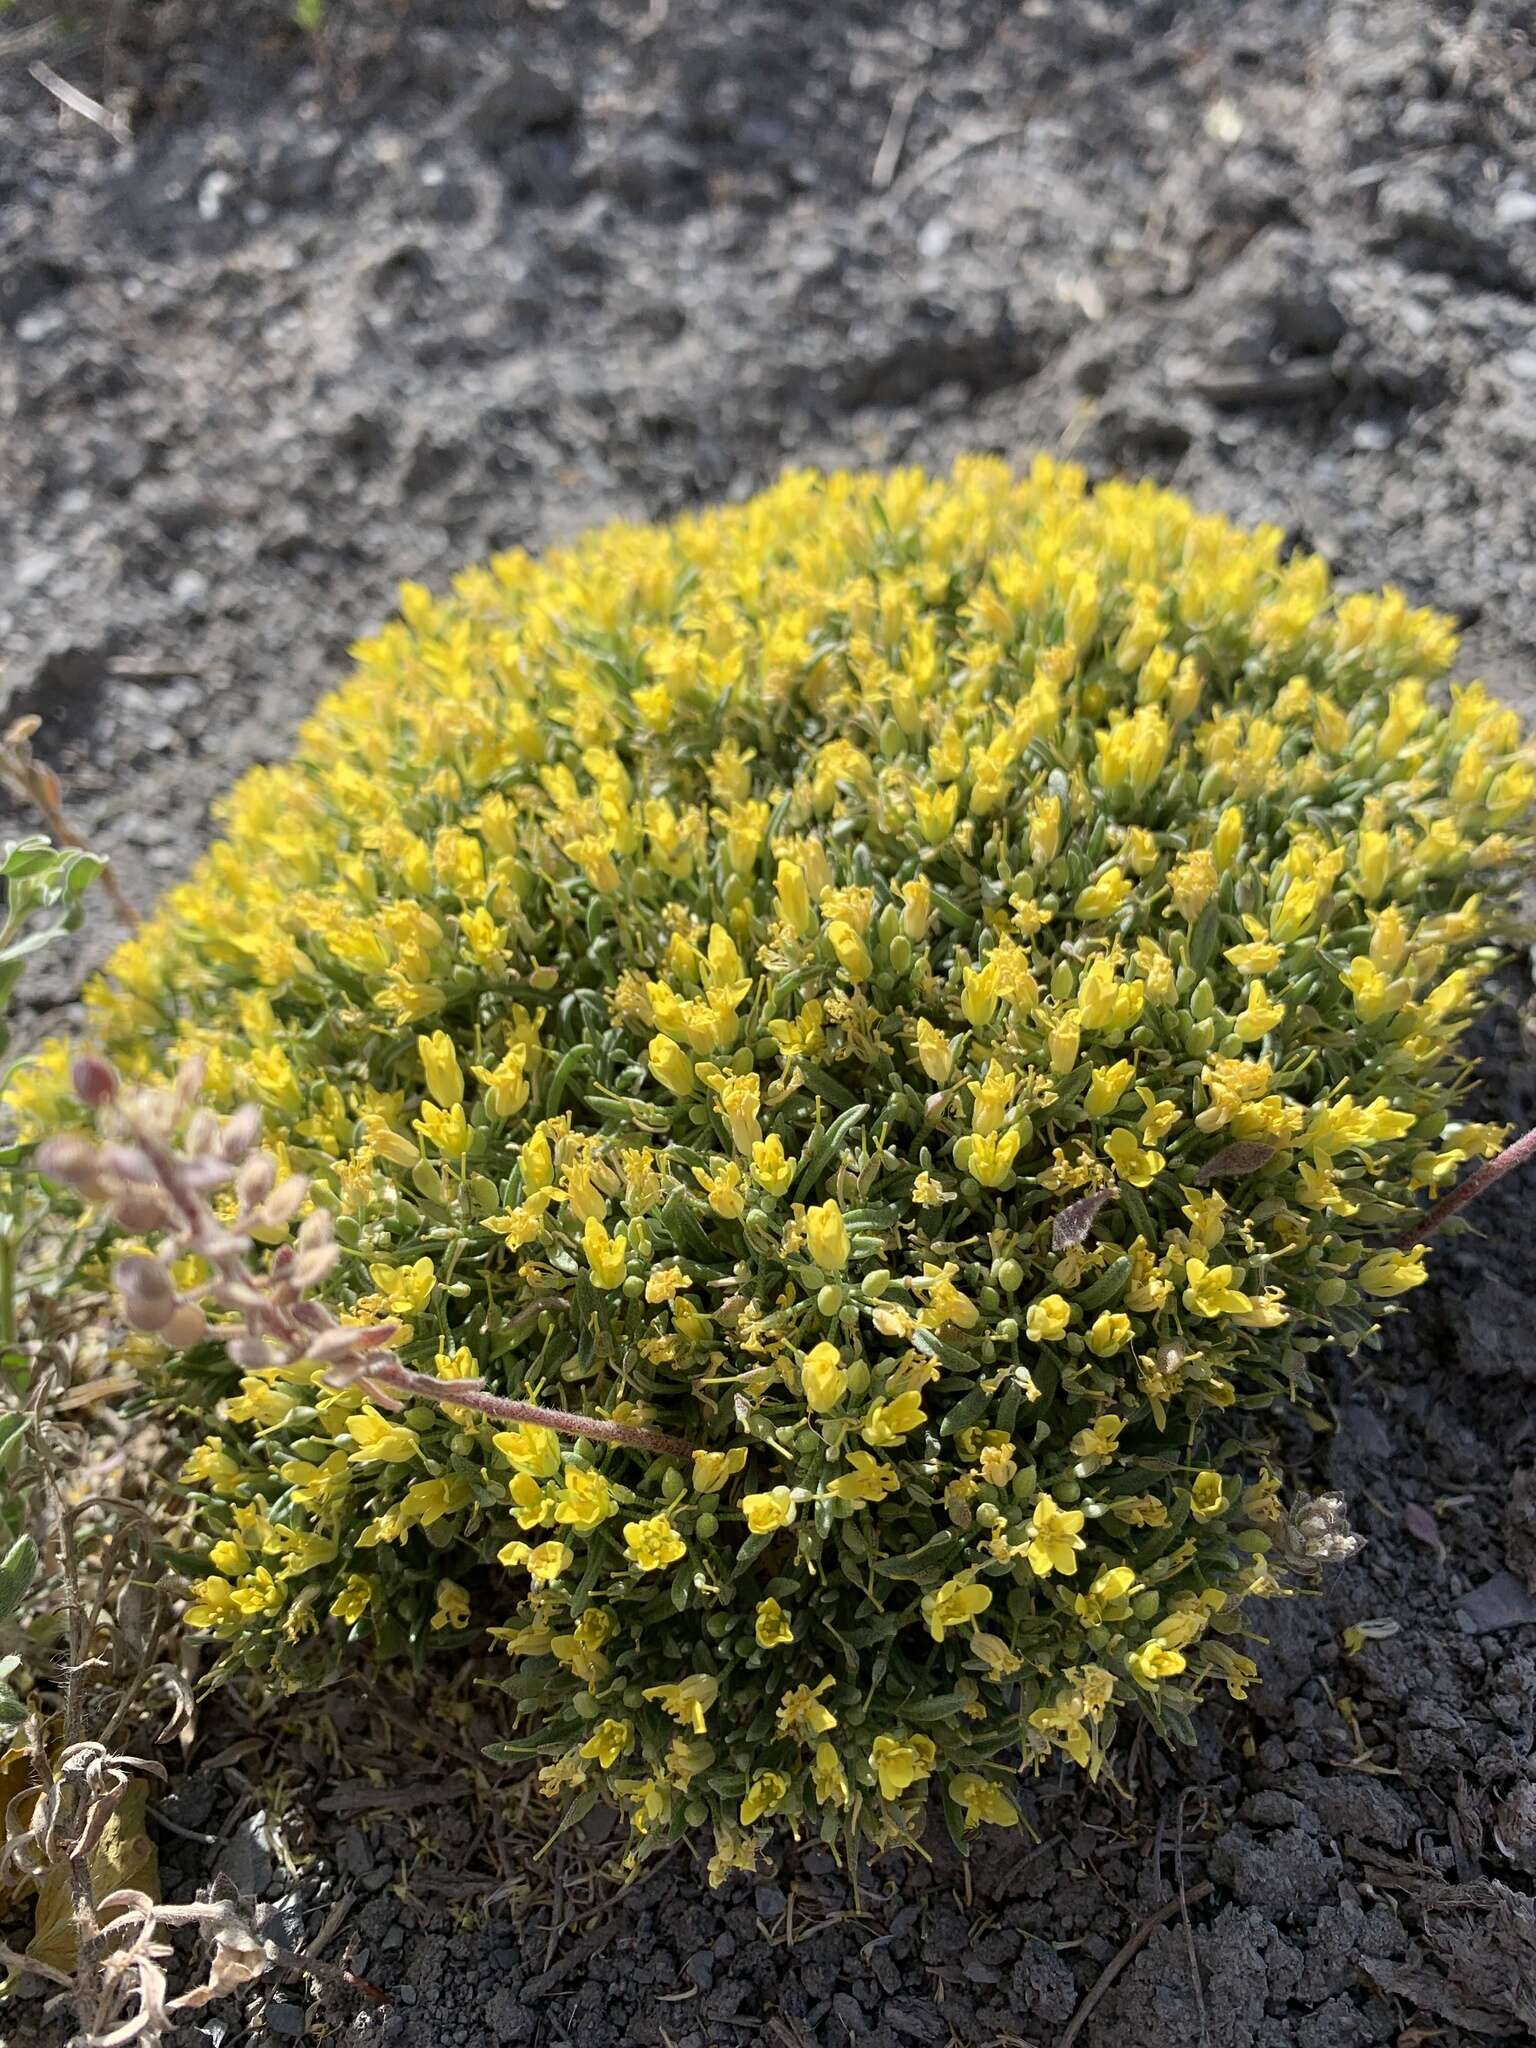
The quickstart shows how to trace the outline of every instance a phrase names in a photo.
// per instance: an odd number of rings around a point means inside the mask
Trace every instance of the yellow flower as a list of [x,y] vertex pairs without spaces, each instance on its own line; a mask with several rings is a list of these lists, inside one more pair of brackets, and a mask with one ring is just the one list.
[[1186,1660],[1181,1651],[1171,1646],[1160,1636],[1154,1635],[1127,1657],[1127,1665],[1133,1677],[1142,1685],[1153,1686],[1166,1677],[1177,1675],[1186,1669]]
[[815,1798],[822,1805],[846,1806],[851,1791],[836,1748],[829,1741],[817,1744],[812,1767],[812,1785]]
[[837,1407],[848,1387],[848,1373],[842,1366],[837,1349],[830,1343],[820,1342],[801,1361],[801,1379],[808,1407],[816,1413],[826,1413]]
[[918,1391],[909,1390],[890,1400],[878,1399],[872,1403],[861,1425],[860,1432],[865,1442],[876,1448],[882,1448],[902,1442],[907,1435],[922,1427],[927,1420]]
[[1163,1169],[1165,1162],[1163,1155],[1154,1150],[1144,1149],[1132,1131],[1122,1128],[1111,1132],[1104,1145],[1104,1150],[1113,1163],[1119,1179],[1137,1188],[1147,1187]]
[[1047,1044],[1051,1073],[1059,1075],[1069,1074],[1077,1065],[1081,1035],[1081,1019],[1077,1011],[1068,1011],[1053,1022],[1047,1034]]
[[585,1742],[581,1744],[579,1754],[598,1763],[605,1769],[610,1769],[629,1751],[633,1741],[633,1727],[627,1720],[606,1718],[599,1722]]
[[755,1774],[738,1811],[742,1826],[750,1826],[756,1821],[777,1811],[788,1793],[788,1781],[778,1772],[767,1770]]
[[1233,1269],[1231,1264],[1209,1265],[1202,1259],[1191,1257],[1186,1262],[1183,1304],[1194,1313],[1209,1318],[1249,1311],[1254,1305],[1250,1297],[1232,1285]]
[[517,1472],[538,1479],[553,1477],[561,1470],[560,1439],[556,1432],[543,1426],[526,1423],[493,1435],[492,1442]]
[[1084,1112],[1091,1117],[1100,1117],[1110,1114],[1114,1110],[1134,1076],[1134,1065],[1130,1060],[1120,1059],[1106,1066],[1095,1068],[1084,1102]]
[[1203,1470],[1197,1476],[1191,1488],[1191,1509],[1197,1519],[1206,1520],[1221,1512],[1225,1504],[1223,1482],[1220,1475],[1212,1470]]
[[718,1697],[720,1683],[712,1676],[696,1674],[675,1683],[661,1684],[644,1690],[643,1698],[657,1701],[668,1714],[682,1726],[699,1735],[705,1733],[707,1713]]
[[1365,1261],[1357,1275],[1359,1285],[1366,1294],[1381,1298],[1392,1298],[1423,1284],[1427,1278],[1424,1263],[1428,1247],[1420,1242],[1406,1251],[1390,1250],[1378,1253]]
[[1053,1293],[1042,1297],[1030,1305],[1026,1313],[1025,1328],[1027,1337],[1033,1342],[1049,1342],[1058,1340],[1065,1335],[1071,1320],[1072,1312],[1070,1303],[1060,1294]]
[[824,1735],[838,1725],[836,1715],[821,1702],[821,1695],[834,1685],[833,1676],[826,1676],[814,1688],[803,1684],[788,1691],[782,1696],[776,1719],[777,1733],[801,1743],[809,1743]]
[[782,1141],[776,1133],[770,1133],[767,1138],[753,1144],[751,1148],[751,1170],[753,1179],[768,1193],[777,1198],[787,1193],[793,1181],[796,1162],[786,1156]]
[[965,1169],[983,1188],[1000,1188],[1009,1180],[1022,1143],[1020,1132],[1015,1129],[990,1135],[977,1136],[971,1140]]
[[1170,893],[1181,917],[1189,924],[1194,924],[1219,886],[1217,863],[1210,849],[1201,848],[1190,852],[1174,864],[1169,874]]
[[462,1629],[468,1626],[470,1618],[470,1604],[468,1595],[463,1587],[451,1579],[444,1579],[438,1583],[436,1590],[436,1607],[430,1625],[434,1631],[445,1628]]
[[757,1643],[764,1649],[786,1646],[793,1641],[793,1624],[777,1599],[769,1595],[757,1605],[754,1632]]
[[354,1447],[349,1455],[352,1463],[405,1463],[419,1455],[420,1442],[416,1432],[406,1425],[388,1420],[371,1407],[365,1406],[349,1419],[347,1429]]
[[444,1109],[431,1102],[423,1103],[422,1115],[413,1121],[413,1127],[448,1159],[463,1159],[469,1150],[470,1134],[462,1103],[456,1103],[449,1109]]
[[527,1048],[519,1043],[512,1045],[494,1068],[476,1064],[471,1070],[486,1092],[485,1099],[493,1115],[499,1119],[510,1118],[527,1105],[531,1091],[526,1075]]
[[938,1086],[945,1086],[952,1076],[955,1064],[953,1048],[947,1036],[927,1019],[920,1019],[915,1027],[914,1040],[919,1063],[925,1075]]
[[828,1483],[827,1492],[837,1498],[850,1502],[870,1504],[877,1503],[899,1488],[899,1478],[893,1467],[876,1459],[869,1451],[854,1451],[848,1454],[848,1462],[853,1469]]
[[1111,867],[1078,894],[1074,906],[1074,916],[1092,923],[1112,917],[1123,905],[1132,890],[1132,882],[1118,867]]
[[611,1239],[604,1225],[595,1217],[589,1216],[584,1224],[582,1242],[594,1287],[607,1292],[621,1286],[626,1274],[628,1243],[627,1234],[619,1231]]
[[869,1754],[869,1761],[883,1798],[893,1801],[930,1774],[936,1759],[935,1746],[929,1738],[921,1735],[898,1736],[883,1734],[876,1737]]
[[348,1575],[329,1607],[329,1613],[351,1626],[356,1624],[367,1610],[373,1598],[373,1585],[369,1578],[353,1573]]
[[624,1526],[625,1551],[632,1564],[641,1572],[656,1571],[676,1562],[686,1555],[687,1545],[673,1527],[667,1514],[663,1512],[644,1520],[629,1521]]
[[972,1773],[959,1773],[949,1785],[950,1795],[961,1808],[963,1829],[968,1833],[984,1823],[1005,1827],[1017,1826],[1019,1819],[1017,1808],[1009,1796],[993,1781]]
[[725,1452],[694,1451],[692,1455],[692,1475],[694,1490],[700,1493],[714,1493],[720,1491],[729,1480],[744,1469],[749,1458],[746,1447],[737,1446]]
[[708,1169],[692,1167],[694,1178],[705,1191],[711,1211],[726,1220],[739,1220],[746,1212],[747,1184],[741,1166],[734,1161],[718,1160]]
[[741,1505],[750,1533],[767,1534],[789,1525],[795,1519],[796,1505],[788,1485],[778,1485],[770,1490],[742,1495]]
[[1061,1508],[1050,1494],[1045,1494],[1035,1501],[1028,1526],[1029,1541],[1025,1553],[1028,1563],[1038,1576],[1047,1578],[1053,1571],[1069,1576],[1076,1572],[1076,1554],[1086,1548],[1080,1533],[1085,1519],[1081,1510]]
[[659,1034],[650,1041],[648,1049],[648,1064],[653,1075],[662,1085],[679,1097],[685,1097],[691,1093],[695,1084],[694,1067],[684,1050],[671,1038]]
[[574,1464],[567,1464],[564,1469],[564,1483],[555,1500],[555,1521],[589,1533],[617,1510],[607,1482],[601,1475]]
[[1099,1314],[1087,1333],[1087,1345],[1097,1356],[1107,1357],[1122,1349],[1130,1341],[1132,1330],[1130,1318],[1123,1313],[1105,1310]]
[[1127,1619],[1131,1612],[1131,1597],[1136,1592],[1139,1583],[1132,1568],[1125,1566],[1106,1567],[1098,1573],[1087,1591],[1075,1596],[1074,1609],[1079,1619],[1089,1626]]
[[943,1642],[947,1629],[963,1628],[992,1604],[991,1588],[972,1583],[962,1578],[953,1578],[922,1598],[921,1609],[931,1637],[936,1642]]
[[1071,1448],[1078,1457],[1112,1458],[1116,1453],[1120,1436],[1125,1426],[1125,1419],[1116,1414],[1108,1413],[1096,1418],[1092,1424],[1075,1433],[1071,1441]]
[[808,1207],[804,1216],[807,1245],[811,1258],[823,1271],[835,1273],[844,1270],[849,1261],[851,1246],[840,1207],[835,1199],[829,1199],[820,1204]]
[[431,1258],[423,1255],[407,1268],[383,1264],[372,1264],[369,1269],[375,1288],[384,1296],[388,1312],[393,1316],[407,1319],[418,1313],[430,1297],[435,1283],[435,1272]]
[[1246,1008],[1234,1021],[1234,1030],[1245,1043],[1255,1042],[1277,1027],[1285,1015],[1285,1005],[1279,1001],[1268,997],[1262,977],[1249,982]]
[[851,981],[858,983],[868,979],[873,969],[872,958],[862,937],[847,920],[835,919],[827,926],[826,935],[842,969]]
[[462,1103],[464,1096],[464,1080],[452,1040],[446,1031],[438,1030],[429,1035],[418,1036],[417,1049],[429,1092],[436,1103],[446,1110]]
[[574,1561],[574,1551],[562,1541],[549,1540],[533,1547],[528,1554],[526,1564],[529,1575],[536,1583],[545,1584],[552,1583],[562,1575]]

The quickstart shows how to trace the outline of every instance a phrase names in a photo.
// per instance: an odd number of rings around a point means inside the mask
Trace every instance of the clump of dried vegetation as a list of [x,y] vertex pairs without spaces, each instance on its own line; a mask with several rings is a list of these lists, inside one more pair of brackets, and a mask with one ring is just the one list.
[[[111,1298],[94,1283],[95,1229],[58,1213],[20,1144],[0,1147],[0,1921],[32,1920],[24,1950],[0,1941],[0,1998],[38,1979],[48,1988],[45,2012],[67,2008],[79,2048],[152,2048],[182,2016],[277,1968],[337,1975],[255,1933],[245,1902],[227,1896],[164,1904],[146,1814],[151,1789],[167,1772],[149,1751],[191,1740],[194,1694],[175,1637],[178,1583],[164,1571],[159,1535],[146,1506],[156,1440],[124,1416],[121,1401],[135,1383],[117,1362]],[[99,880],[127,925],[137,921],[102,859],[84,848],[65,820],[58,780],[30,751],[36,719],[25,719],[0,742],[0,783],[40,811],[53,837],[26,837],[0,847],[0,1078],[9,1071],[7,1011],[30,958],[78,926],[87,890]],[[191,1986],[172,1996],[168,1972],[176,1931],[191,1928],[200,1936],[204,1964]]]

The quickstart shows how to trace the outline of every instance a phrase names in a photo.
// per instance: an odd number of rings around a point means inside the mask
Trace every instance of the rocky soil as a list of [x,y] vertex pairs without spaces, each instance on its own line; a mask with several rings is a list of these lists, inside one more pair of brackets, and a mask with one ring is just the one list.
[[[164,0],[105,8],[75,36],[14,9],[0,21],[0,690],[68,779],[82,827],[142,902],[185,869],[234,773],[274,754],[405,576],[440,582],[468,557],[754,489],[787,463],[941,465],[962,449],[1069,451],[1096,472],[1147,471],[1241,518],[1277,520],[1354,582],[1392,581],[1461,617],[1469,672],[1536,707],[1536,50],[1521,0],[1202,0],[1014,0],[758,0],[331,2],[323,32],[306,40],[272,7]],[[1286,1446],[1298,1478],[1344,1491],[1369,1548],[1271,1621],[1263,1690],[1206,1723],[1197,1753],[1128,1752],[1118,1794],[1047,1780],[1028,1801],[1035,1837],[879,1864],[854,1888],[815,1851],[789,1855],[773,1879],[712,1894],[679,1855],[619,1896],[590,1879],[600,1840],[508,1885],[469,1804],[429,1775],[381,1813],[374,1784],[337,1775],[346,1701],[288,1774],[290,1860],[223,1771],[193,1772],[162,1807],[168,1879],[264,1892],[290,1946],[321,1931],[388,2002],[263,1993],[242,2018],[206,2018],[188,2041],[343,2039],[376,2048],[737,2043],[1028,2044],[1028,2048],[1439,2048],[1536,2036],[1536,1359],[1526,1307],[1536,1261],[1531,1197],[1506,1183],[1378,1354],[1337,1364],[1330,1407]],[[1529,1122],[1536,1081],[1513,1018],[1488,1031],[1492,1109]],[[67,114],[29,68],[39,57],[126,122],[129,143]],[[42,994],[60,1005],[112,936],[100,923]]]

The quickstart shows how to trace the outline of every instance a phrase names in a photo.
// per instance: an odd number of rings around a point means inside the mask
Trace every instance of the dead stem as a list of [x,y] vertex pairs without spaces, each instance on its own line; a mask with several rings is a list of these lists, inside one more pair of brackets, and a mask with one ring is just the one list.
[[1536,1127],[1510,1143],[1492,1159],[1484,1162],[1461,1184],[1432,1207],[1396,1240],[1399,1247],[1405,1248],[1428,1237],[1450,1218],[1509,1173],[1536,1155]]

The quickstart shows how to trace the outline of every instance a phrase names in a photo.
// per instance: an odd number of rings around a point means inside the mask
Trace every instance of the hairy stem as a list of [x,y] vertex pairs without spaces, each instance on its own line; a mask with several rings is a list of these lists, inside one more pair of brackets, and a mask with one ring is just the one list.
[[1536,1156],[1536,1127],[1510,1143],[1492,1159],[1484,1162],[1461,1184],[1437,1203],[1400,1236],[1397,1244],[1406,1247],[1429,1236],[1451,1217],[1514,1169]]
[[368,1385],[385,1387],[395,1392],[473,1410],[499,1420],[548,1428],[558,1432],[677,1457],[689,1457],[692,1448],[684,1440],[657,1430],[598,1417],[588,1417],[511,1399],[470,1384],[461,1386],[412,1371],[398,1362],[388,1361],[368,1368],[362,1376]]

